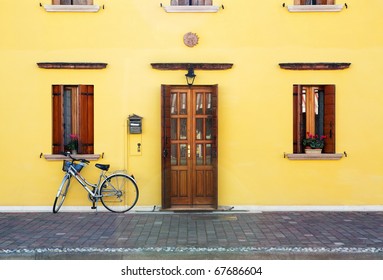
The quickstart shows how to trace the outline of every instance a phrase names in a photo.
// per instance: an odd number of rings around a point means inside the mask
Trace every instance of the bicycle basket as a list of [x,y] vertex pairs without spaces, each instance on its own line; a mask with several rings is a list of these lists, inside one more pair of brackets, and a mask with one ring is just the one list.
[[65,172],[67,172],[69,168],[69,167],[72,163],[69,161],[64,160],[63,163],[62,171],[63,170]]
[[78,171],[76,172],[80,172],[85,165],[84,163],[80,163],[78,164],[74,164],[74,168]]

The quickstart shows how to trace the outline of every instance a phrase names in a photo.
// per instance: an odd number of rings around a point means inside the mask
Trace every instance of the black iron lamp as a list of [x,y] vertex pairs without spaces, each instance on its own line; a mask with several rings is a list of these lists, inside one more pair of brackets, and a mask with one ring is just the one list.
[[186,73],[185,75],[187,83],[190,86],[192,86],[194,82],[196,76],[194,72],[194,70],[192,66],[189,66],[188,71],[187,75]]

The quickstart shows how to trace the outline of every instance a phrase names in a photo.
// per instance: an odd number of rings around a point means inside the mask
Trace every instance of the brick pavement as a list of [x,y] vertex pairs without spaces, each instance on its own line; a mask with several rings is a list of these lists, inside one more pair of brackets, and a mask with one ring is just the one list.
[[57,214],[45,213],[0,213],[0,259],[23,258],[27,259],[46,258],[109,258],[113,259],[130,258],[165,258],[190,256],[194,254],[199,258],[279,258],[305,258],[309,256],[316,258],[368,258],[383,259],[383,212],[272,212],[252,213],[248,212],[202,213],[167,213],[161,212],[116,214],[107,212],[71,213],[61,212]]

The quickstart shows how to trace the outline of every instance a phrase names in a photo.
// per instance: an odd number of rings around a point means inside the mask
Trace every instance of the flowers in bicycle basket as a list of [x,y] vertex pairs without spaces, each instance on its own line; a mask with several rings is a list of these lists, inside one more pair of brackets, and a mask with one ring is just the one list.
[[75,134],[71,134],[70,137],[71,140],[69,142],[65,147],[66,150],[69,151],[73,152],[77,152],[78,148],[78,136]]
[[303,146],[314,149],[323,149],[325,142],[326,137],[327,136],[323,135],[319,137],[318,135],[312,135],[311,133],[307,132],[307,137],[303,139],[302,143],[303,145]]

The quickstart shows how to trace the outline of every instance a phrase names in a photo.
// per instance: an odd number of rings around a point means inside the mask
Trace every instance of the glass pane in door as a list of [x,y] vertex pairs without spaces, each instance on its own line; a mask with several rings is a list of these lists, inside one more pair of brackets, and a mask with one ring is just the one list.
[[178,119],[174,118],[172,119],[171,120],[171,139],[173,140],[177,140],[177,134],[178,126],[177,122],[178,124]]
[[212,163],[212,145],[210,144],[206,144],[205,153],[206,161],[205,159],[205,164],[207,165],[211,165]]
[[180,118],[180,132],[179,139],[184,140],[188,139],[187,138],[187,119],[185,118]]
[[204,164],[203,149],[203,144],[196,144],[196,164],[198,165],[202,165]]
[[171,165],[177,165],[178,161],[178,151],[177,146],[179,145],[175,144],[171,144]]
[[208,140],[212,139],[212,124],[213,120],[210,116],[210,118],[206,118],[205,121],[205,130],[206,128],[205,135],[205,139]]
[[172,93],[171,96],[171,114],[178,114],[177,93]]
[[180,114],[187,114],[187,97],[186,93],[181,93],[180,96]]
[[207,115],[211,115],[212,113],[212,94],[210,93],[208,93],[204,96],[206,96],[206,113]]
[[180,165],[187,165],[187,144],[180,144]]
[[203,94],[201,93],[197,93],[196,96],[196,112],[197,116],[199,114],[203,114]]
[[197,118],[196,121],[196,132],[195,132],[196,134],[195,139],[200,140],[201,140],[203,136],[202,137],[203,131],[203,119],[201,118]]

